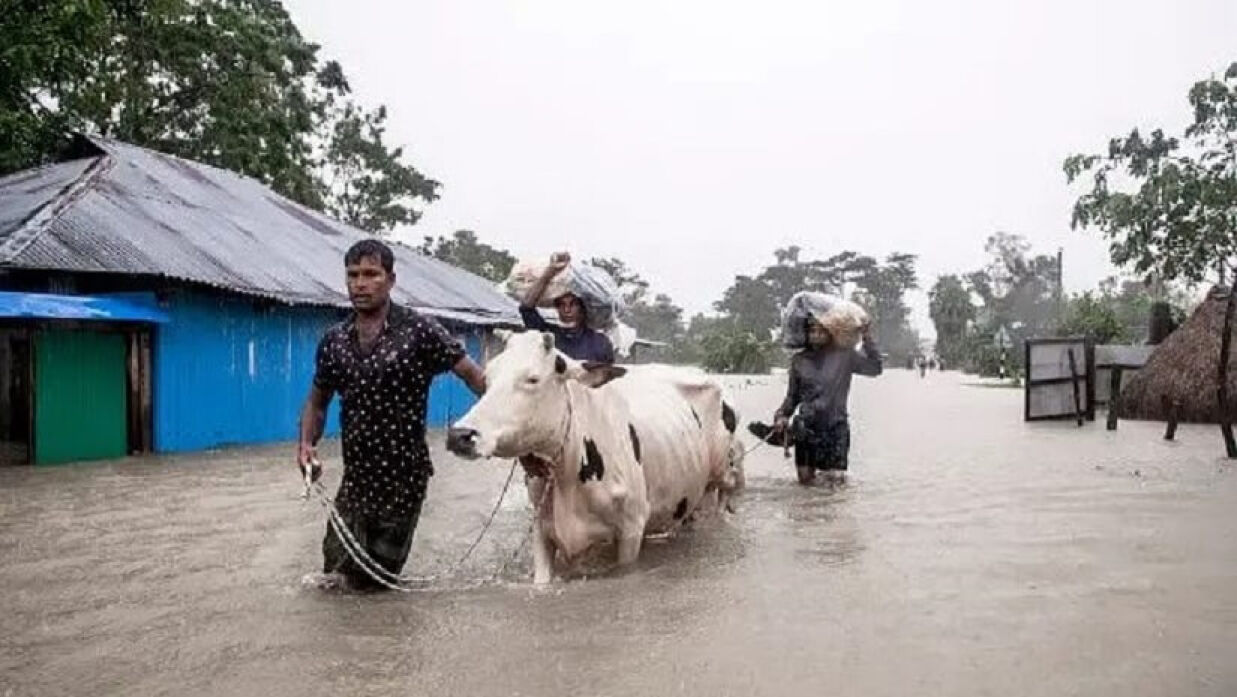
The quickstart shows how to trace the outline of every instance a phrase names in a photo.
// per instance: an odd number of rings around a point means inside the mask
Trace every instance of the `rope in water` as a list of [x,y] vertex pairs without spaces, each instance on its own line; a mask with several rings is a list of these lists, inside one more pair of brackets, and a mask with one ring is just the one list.
[[[425,577],[403,576],[389,571],[371,557],[361,544],[357,541],[321,482],[308,482],[304,498],[311,492],[328,513],[328,525],[335,533],[353,561],[372,580],[386,588],[401,592],[413,592],[431,590],[427,587],[441,579],[454,576],[473,553],[490,529],[510,487],[518,462],[513,462],[498,498],[476,538],[460,558],[446,572]],[[506,569],[508,563],[504,563],[498,573]],[[528,538],[520,546],[521,550]]]

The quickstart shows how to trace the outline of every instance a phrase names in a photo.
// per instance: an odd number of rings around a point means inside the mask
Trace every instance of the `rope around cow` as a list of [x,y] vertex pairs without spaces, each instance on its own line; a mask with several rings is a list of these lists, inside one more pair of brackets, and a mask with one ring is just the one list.
[[[420,577],[400,575],[389,571],[375,561],[353,535],[321,481],[313,481],[310,468],[304,469],[305,489],[301,499],[306,500],[312,492],[328,514],[328,523],[355,564],[373,580],[387,589],[408,593],[429,591],[436,581],[456,575],[475,550],[491,528],[512,481],[519,461],[514,460],[498,498],[477,536],[460,558],[444,573]],[[531,536],[532,528],[531,523],[519,545],[488,580],[493,581],[507,569],[511,561],[521,552]],[[744,457],[769,444],[762,440],[742,452]],[[318,468],[320,464],[316,462],[311,466]],[[547,488],[542,498],[549,492]],[[472,585],[481,585],[481,581]]]
[[[306,500],[312,492],[328,514],[328,523],[355,564],[373,580],[387,589],[408,593],[429,591],[432,584],[441,579],[454,576],[470,557],[490,529],[510,487],[518,461],[513,461],[499,496],[476,538],[460,558],[444,573],[424,577],[404,576],[388,571],[373,559],[353,535],[321,481],[313,481],[310,468],[304,468],[305,489],[301,500]],[[489,580],[494,579],[506,569],[511,560],[507,560]],[[531,532],[531,528],[514,554],[519,554]],[[321,466],[316,462],[311,466],[316,468]],[[480,585],[480,581],[472,585]]]

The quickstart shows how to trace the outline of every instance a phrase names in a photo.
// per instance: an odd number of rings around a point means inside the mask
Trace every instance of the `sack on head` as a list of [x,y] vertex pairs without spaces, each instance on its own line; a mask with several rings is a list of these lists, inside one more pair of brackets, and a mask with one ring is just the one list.
[[782,311],[782,343],[788,349],[802,349],[807,347],[807,319],[813,319],[826,328],[839,346],[852,349],[859,343],[863,330],[870,320],[866,312],[857,303],[815,291],[803,291],[793,296]]

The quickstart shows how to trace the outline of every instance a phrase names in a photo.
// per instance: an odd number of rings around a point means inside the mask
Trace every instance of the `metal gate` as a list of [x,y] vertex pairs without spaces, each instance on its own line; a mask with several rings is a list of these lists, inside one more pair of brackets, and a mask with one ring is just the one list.
[[1075,418],[1093,420],[1095,413],[1095,361],[1094,346],[1083,338],[1044,338],[1026,340],[1026,373],[1024,418],[1028,421]]

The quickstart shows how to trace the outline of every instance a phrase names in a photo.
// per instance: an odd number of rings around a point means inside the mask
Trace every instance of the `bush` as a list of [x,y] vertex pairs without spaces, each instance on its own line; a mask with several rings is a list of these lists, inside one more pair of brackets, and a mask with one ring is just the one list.
[[780,352],[779,348],[770,341],[763,341],[751,333],[731,328],[720,328],[703,337],[701,341],[701,361],[704,368],[712,372],[731,374],[763,374],[769,372]]

